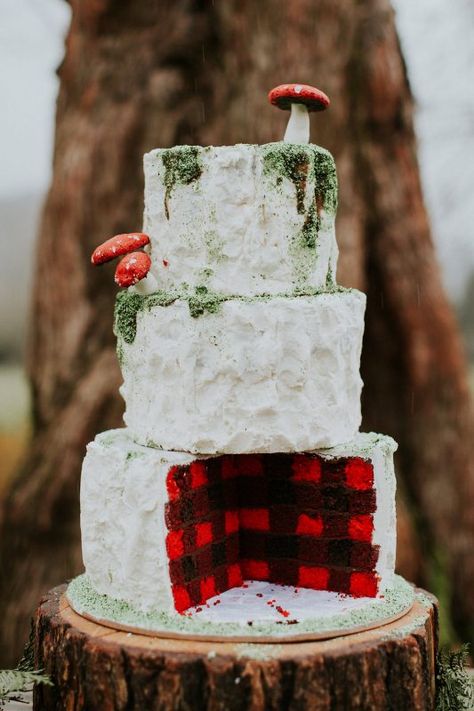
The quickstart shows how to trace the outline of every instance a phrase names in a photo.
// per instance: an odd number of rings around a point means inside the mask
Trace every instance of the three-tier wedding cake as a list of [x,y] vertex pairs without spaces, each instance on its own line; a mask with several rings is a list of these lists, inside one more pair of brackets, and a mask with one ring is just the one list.
[[217,147],[182,146],[152,151],[145,156],[145,232],[119,236],[102,245],[92,256],[95,264],[122,255],[116,279],[124,288],[117,296],[115,326],[126,407],[125,428],[101,433],[88,447],[82,473],[81,520],[84,563],[89,590],[144,612],[184,613],[234,588],[247,588],[250,581],[266,581],[275,587],[324,591],[353,598],[382,598],[394,584],[395,514],[394,440],[384,435],[359,433],[361,382],[359,371],[366,297],[359,291],[339,287],[335,282],[337,253],[334,223],[337,201],[335,161],[327,150],[306,142],[307,110],[326,107],[326,95],[301,85],[285,85],[271,93],[271,102],[293,111],[285,142]]

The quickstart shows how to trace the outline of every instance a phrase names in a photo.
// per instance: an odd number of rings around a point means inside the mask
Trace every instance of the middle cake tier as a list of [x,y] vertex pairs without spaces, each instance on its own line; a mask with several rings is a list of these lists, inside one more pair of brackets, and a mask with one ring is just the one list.
[[185,296],[161,292],[143,297],[131,291],[119,293],[116,307],[115,330],[118,340],[118,351],[124,382],[120,390],[126,402],[125,422],[137,443],[158,448],[203,454],[224,453],[261,453],[302,451],[333,446],[351,440],[360,427],[360,397],[362,385],[359,369],[364,322],[365,295],[355,290],[337,289],[309,296],[286,296],[241,298],[221,297],[203,291]]

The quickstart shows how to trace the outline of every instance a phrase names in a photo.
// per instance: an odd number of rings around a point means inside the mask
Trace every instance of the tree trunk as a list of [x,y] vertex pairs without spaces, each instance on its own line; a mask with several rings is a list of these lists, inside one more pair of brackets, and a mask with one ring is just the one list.
[[386,626],[333,640],[275,644],[246,644],[153,638],[134,633],[117,632],[76,615],[61,595],[64,587],[50,592],[42,602],[36,617],[36,662],[51,676],[53,687],[40,686],[35,689],[35,708],[39,711],[125,711],[191,711],[204,709],[230,711],[328,711],[333,708],[348,711],[381,711],[407,709],[411,711],[433,711],[435,705],[436,611],[434,601],[422,594],[410,612],[401,619]]
[[113,351],[112,316],[114,289],[109,267],[95,271],[89,264],[89,252],[109,235],[140,228],[143,195],[142,154],[154,147],[185,143],[268,142],[282,137],[286,116],[267,105],[266,92],[282,80],[315,83],[331,95],[332,110],[314,118],[312,139],[335,153],[340,183],[338,237],[341,253],[338,281],[368,291],[367,327],[363,360],[365,426],[394,435],[400,443],[398,469],[405,500],[402,512],[416,511],[416,527],[403,526],[404,561],[420,574],[423,544],[425,566],[443,549],[452,590],[451,607],[463,637],[473,630],[474,608],[474,559],[470,554],[474,525],[472,511],[474,472],[471,453],[472,427],[465,365],[454,319],[441,287],[419,183],[412,115],[412,101],[388,0],[324,0],[196,2],[169,0],[73,0],[73,17],[60,77],[53,179],[40,231],[30,350],[30,373],[33,387],[34,437],[22,469],[3,502],[0,520],[1,581],[0,607],[3,623],[3,660],[12,660],[27,633],[27,618],[43,591],[79,571],[78,482],[85,445],[97,432],[119,424],[122,407],[117,390],[120,378]]

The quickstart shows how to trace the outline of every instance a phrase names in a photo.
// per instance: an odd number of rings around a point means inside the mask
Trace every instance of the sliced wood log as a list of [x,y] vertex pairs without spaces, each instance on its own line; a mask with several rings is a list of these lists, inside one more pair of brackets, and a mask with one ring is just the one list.
[[222,643],[159,638],[120,632],[86,620],[72,611],[64,596],[65,585],[53,590],[43,598],[36,615],[36,661],[52,678],[54,687],[37,687],[34,697],[34,710],[39,711],[155,711],[208,709],[213,711],[308,710],[314,711],[391,710],[430,711],[435,705],[435,663],[437,643],[437,615],[436,600],[425,593],[417,597],[414,607],[406,616],[391,624],[369,631],[332,640],[289,644],[254,644]]

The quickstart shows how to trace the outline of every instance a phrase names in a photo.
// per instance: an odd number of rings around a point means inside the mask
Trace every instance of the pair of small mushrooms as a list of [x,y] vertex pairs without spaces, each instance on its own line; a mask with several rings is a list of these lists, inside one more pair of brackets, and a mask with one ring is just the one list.
[[[137,291],[143,294],[150,293],[156,289],[157,283],[153,276],[149,272],[151,265],[151,259],[147,252],[138,250],[148,247],[150,241],[149,236],[143,233],[130,233],[116,235],[96,248],[92,255],[91,262],[95,265],[100,265],[119,257],[123,257],[116,268],[115,279],[117,285],[124,288],[137,285]],[[310,131],[309,112],[322,111],[329,107],[330,101],[327,95],[317,88],[303,84],[282,84],[269,91],[268,98],[271,104],[283,110],[290,110],[291,114],[283,140],[290,143],[304,144],[309,142]]]

